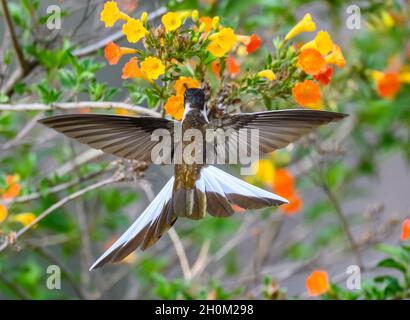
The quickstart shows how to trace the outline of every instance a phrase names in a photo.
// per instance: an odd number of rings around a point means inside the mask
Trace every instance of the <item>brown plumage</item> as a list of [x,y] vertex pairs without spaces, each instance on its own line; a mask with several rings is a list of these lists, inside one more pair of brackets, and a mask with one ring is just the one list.
[[[183,162],[174,166],[174,175],[163,188],[154,200],[132,225],[96,262],[89,270],[97,268],[107,263],[120,261],[137,248],[146,249],[153,245],[167,231],[171,228],[180,216],[194,220],[202,219],[206,212],[215,217],[228,217],[234,214],[233,204],[245,209],[257,209],[270,206],[277,206],[287,202],[287,200],[264,190],[251,185],[203,162],[190,164]],[[200,130],[205,142],[205,129],[216,129],[231,130],[233,141],[238,142],[236,136],[241,129],[259,129],[259,141],[252,141],[251,135],[247,134],[247,142],[251,144],[259,143],[259,154],[265,154],[286,146],[321,125],[344,118],[347,115],[331,112],[301,109],[282,110],[245,114],[226,115],[221,118],[208,120],[203,91],[199,89],[187,89],[185,95],[185,110],[182,126],[182,133],[192,128]],[[174,136],[174,128],[181,124],[176,122],[158,118],[87,114],[76,114],[51,117],[39,121],[43,124],[92,147],[113,155],[133,160],[152,161],[151,152],[158,140],[153,141],[152,136],[156,129],[164,129],[169,131],[173,142],[178,139]],[[202,161],[206,159],[206,149],[204,143],[196,155]],[[191,142],[180,141],[183,151]],[[173,144],[170,149],[172,156],[176,149]],[[227,155],[229,151],[229,145],[225,145]]]

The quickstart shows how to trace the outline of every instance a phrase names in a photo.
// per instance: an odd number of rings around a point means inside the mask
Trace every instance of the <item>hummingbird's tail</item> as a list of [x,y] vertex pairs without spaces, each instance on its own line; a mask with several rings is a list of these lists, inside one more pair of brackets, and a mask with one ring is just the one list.
[[100,267],[109,262],[117,262],[122,260],[140,246],[143,250],[155,243],[175,222],[177,218],[172,213],[172,207],[171,203],[173,191],[174,177],[172,177],[145,210],[120,238],[91,266],[90,271]]
[[174,186],[175,178],[171,178],[151,203],[131,226],[91,267],[90,271],[110,262],[119,262],[139,247],[143,250],[154,244],[164,233],[170,229],[179,217],[186,217],[192,219],[199,219],[203,217],[206,211],[216,217],[226,217],[231,215],[235,212],[234,205],[244,209],[256,209],[288,203],[286,199],[260,188],[254,186],[231,175],[213,166],[209,166],[201,169],[199,177],[195,184],[195,188],[191,190],[181,190]]
[[200,191],[205,194],[206,202],[206,209],[209,214],[218,217],[224,217],[232,215],[235,211],[232,206],[235,205],[243,209],[257,209],[272,206],[278,206],[289,201],[275,194],[250,184],[227,173],[213,166],[209,166],[201,169],[200,177],[196,183],[196,188]]

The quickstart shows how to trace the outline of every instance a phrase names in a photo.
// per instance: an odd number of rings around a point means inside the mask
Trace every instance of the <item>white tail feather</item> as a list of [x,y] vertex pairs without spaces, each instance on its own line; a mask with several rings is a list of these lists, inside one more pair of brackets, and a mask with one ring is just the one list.
[[166,203],[171,199],[172,193],[172,189],[174,182],[174,177],[172,177],[158,194],[155,198],[150,204],[131,226],[127,230],[91,267],[89,270],[93,270],[95,266],[112,252],[119,247],[126,245],[129,240],[133,239],[133,237],[141,231],[146,225],[151,224],[157,219]]
[[216,192],[224,196],[230,193],[240,194],[244,196],[255,197],[267,198],[280,201],[285,203],[289,203],[289,201],[282,197],[273,193],[267,191],[258,187],[252,185],[229,174],[217,168],[212,166],[208,166],[201,170],[201,177],[196,183],[196,187],[203,192],[207,191],[211,191]]

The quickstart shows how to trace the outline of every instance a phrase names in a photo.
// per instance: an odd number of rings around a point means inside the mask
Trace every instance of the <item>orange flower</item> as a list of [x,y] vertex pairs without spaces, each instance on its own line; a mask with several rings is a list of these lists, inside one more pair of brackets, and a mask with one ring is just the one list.
[[79,108],[76,110],[80,113],[87,114],[85,113],[90,113],[92,109],[88,107],[83,107],[85,108]]
[[319,102],[321,97],[319,85],[310,80],[305,80],[304,82],[300,82],[296,84],[292,90],[293,97],[295,98],[296,102],[300,104],[302,106],[311,106],[318,103]]
[[134,116],[135,114],[135,112],[133,112],[127,109],[121,108],[116,108],[118,109],[114,109],[116,110],[114,111],[116,115],[129,116]]
[[233,204],[231,205],[233,210],[236,212],[240,213],[245,211],[245,209],[235,204]]
[[330,81],[333,74],[333,68],[329,66],[325,65],[321,71],[316,75],[313,76],[315,80],[324,85],[328,85]]
[[8,211],[7,207],[3,204],[0,204],[0,225],[3,221],[4,222],[8,215]]
[[215,75],[218,80],[220,80],[220,73],[221,71],[220,64],[219,60],[214,60],[211,65],[212,71]]
[[305,73],[312,75],[316,75],[317,74],[321,71],[325,64],[325,60],[320,53],[320,52],[315,49],[311,48],[307,48],[309,49],[303,49],[298,58],[298,67],[302,69]]
[[122,47],[120,47],[113,42],[111,42],[105,47],[104,52],[105,57],[110,65],[114,65],[118,63],[122,56],[122,55],[135,53],[138,52],[134,49]]
[[209,32],[212,28],[212,18],[207,16],[203,16],[205,17],[200,17],[199,20],[202,25],[202,22],[205,26],[205,32]]
[[295,191],[295,183],[294,178],[290,171],[286,169],[279,169],[276,173],[273,182],[273,187],[274,191],[285,198],[292,197]]
[[166,113],[170,115],[176,119],[176,120],[180,121],[182,118],[184,110],[184,97],[181,95],[172,95],[167,101],[164,106]]
[[293,193],[291,196],[285,197],[289,202],[288,204],[284,204],[280,207],[284,214],[287,215],[292,215],[297,213],[301,211],[303,207],[303,200],[296,191],[295,189]]
[[262,42],[260,38],[255,34],[253,34],[250,36],[250,40],[248,44],[246,44],[246,48],[248,53],[249,54],[257,50],[260,46]]
[[6,177],[6,181],[7,187],[5,190],[0,190],[0,193],[2,193],[2,197],[4,201],[9,201],[13,199],[20,194],[21,188],[20,184],[18,182],[19,178],[18,175],[10,175]]
[[331,64],[337,65],[339,68],[343,68],[345,65],[345,59],[342,52],[340,47],[338,45],[334,44],[333,43],[332,51],[330,54],[325,57],[325,59],[326,63]]
[[237,63],[234,57],[230,56],[229,56],[226,61],[226,65],[229,73],[232,77],[233,76],[237,75],[240,71],[240,67]]
[[138,0],[119,0],[118,2],[119,6],[127,12],[131,12],[130,13],[136,10],[138,6],[139,2]]
[[294,178],[292,174],[289,170],[285,169],[279,169],[276,173],[273,182],[273,189],[276,193],[290,201],[289,204],[285,204],[280,207],[284,214],[289,215],[294,214],[298,212],[302,209],[303,205],[303,201],[297,192],[295,188],[295,182]]
[[400,83],[400,78],[398,73],[396,72],[386,72],[381,75],[376,81],[377,89],[377,91],[380,96],[384,98],[390,99],[394,98],[400,89],[401,84]]
[[314,297],[319,296],[327,292],[330,288],[330,286],[327,272],[323,270],[315,270],[307,277],[306,282],[306,286],[309,296],[310,296]]
[[403,221],[402,228],[401,240],[404,241],[410,238],[410,219],[407,219]]
[[182,76],[176,81],[174,86],[176,93],[176,95],[179,95],[183,96],[187,88],[200,88],[200,83],[198,80],[188,77],[184,77]]
[[135,57],[133,57],[125,64],[122,70],[122,79],[135,78],[144,78],[143,74],[138,65],[138,59]]

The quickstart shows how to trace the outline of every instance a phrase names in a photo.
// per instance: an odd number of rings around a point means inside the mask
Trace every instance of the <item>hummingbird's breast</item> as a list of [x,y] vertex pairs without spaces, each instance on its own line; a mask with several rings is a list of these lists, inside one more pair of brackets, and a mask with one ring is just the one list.
[[197,179],[199,179],[200,169],[205,166],[205,160],[206,142],[205,137],[207,121],[200,110],[192,109],[184,117],[182,124],[182,164],[176,164],[174,170],[176,180],[175,185],[178,185],[188,190],[193,188]]

